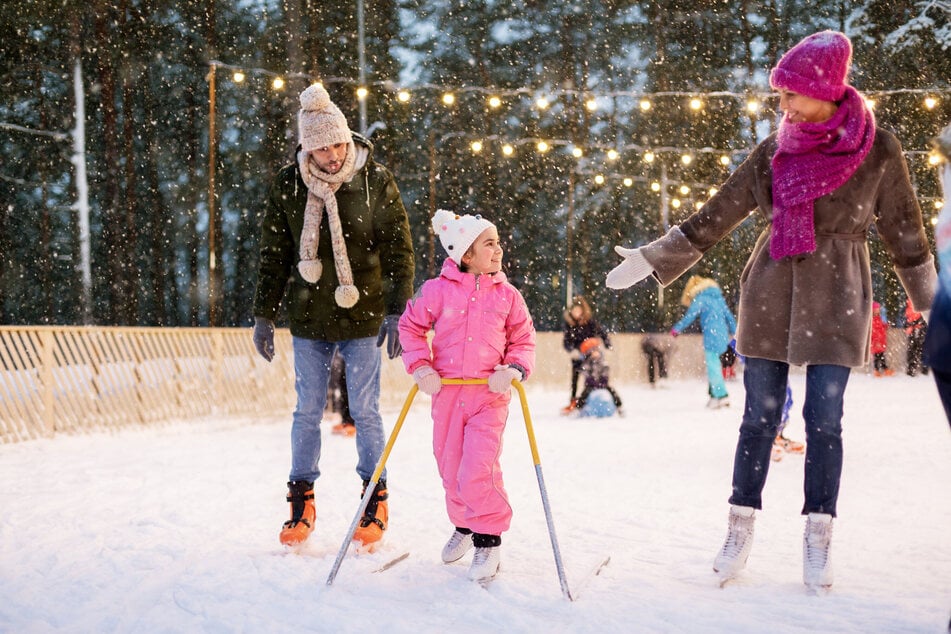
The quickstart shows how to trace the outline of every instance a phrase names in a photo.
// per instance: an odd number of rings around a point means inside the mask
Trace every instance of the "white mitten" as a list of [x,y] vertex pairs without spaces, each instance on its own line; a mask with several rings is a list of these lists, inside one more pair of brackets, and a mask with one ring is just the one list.
[[640,248],[629,249],[617,245],[614,251],[625,258],[623,262],[610,271],[606,280],[606,287],[614,289],[622,289],[630,287],[651,275],[654,270],[643,255]]
[[494,372],[488,378],[488,383],[489,391],[495,393],[502,393],[509,390],[513,380],[521,379],[522,375],[520,371],[507,365],[497,365]]
[[440,391],[442,385],[440,375],[430,366],[422,366],[413,372],[413,378],[417,385],[419,390],[430,396],[434,395]]

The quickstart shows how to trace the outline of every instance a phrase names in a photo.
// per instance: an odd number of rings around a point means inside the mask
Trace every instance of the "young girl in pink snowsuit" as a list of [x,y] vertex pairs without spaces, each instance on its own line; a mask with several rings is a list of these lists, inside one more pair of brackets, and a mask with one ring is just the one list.
[[[461,559],[471,547],[476,547],[468,578],[480,581],[492,578],[498,570],[501,533],[509,528],[512,512],[502,480],[499,459],[510,400],[512,380],[524,381],[532,372],[535,360],[535,332],[532,319],[522,296],[501,271],[502,252],[496,227],[478,215],[459,215],[440,209],[432,219],[433,227],[448,255],[439,276],[425,282],[408,304],[398,324],[404,364],[421,391],[432,396],[433,449],[444,488],[449,520],[457,527],[441,553],[446,564]],[[441,379],[488,379],[488,385],[442,385]],[[430,351],[426,333],[435,330]]]

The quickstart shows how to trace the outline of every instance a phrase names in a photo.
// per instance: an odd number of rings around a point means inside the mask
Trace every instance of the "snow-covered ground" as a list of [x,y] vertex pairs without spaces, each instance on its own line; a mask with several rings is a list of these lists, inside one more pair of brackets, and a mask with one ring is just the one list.
[[[287,512],[284,486],[289,458],[289,416],[258,420],[182,421],[155,428],[0,446],[0,632],[300,632],[408,634],[436,632],[946,632],[951,608],[951,436],[930,377],[877,379],[854,372],[847,395],[844,425],[846,457],[834,539],[835,585],[829,596],[807,596],[801,583],[801,455],[772,464],[748,569],[734,585],[718,589],[710,566],[725,534],[732,458],[743,395],[742,383],[731,383],[732,409],[705,411],[705,386],[699,379],[673,382],[653,391],[645,385],[619,386],[628,413],[625,419],[569,419],[557,415],[565,394],[526,386],[557,535],[575,602],[562,597],[521,411],[513,406],[503,457],[505,479],[515,511],[512,529],[504,537],[501,575],[487,590],[466,580],[467,564],[442,565],[438,554],[450,531],[429,442],[428,396],[418,396],[388,462],[391,522],[383,553],[346,558],[332,587],[325,579],[360,501],[353,440],[326,434],[317,492],[318,528],[301,553],[284,552],[276,537]],[[804,376],[792,380],[798,403],[786,435],[802,440],[801,400]],[[373,574],[376,565],[407,549],[411,557],[386,572]],[[612,561],[597,578],[586,572],[606,554]],[[399,410],[385,411],[386,428],[392,429]]]

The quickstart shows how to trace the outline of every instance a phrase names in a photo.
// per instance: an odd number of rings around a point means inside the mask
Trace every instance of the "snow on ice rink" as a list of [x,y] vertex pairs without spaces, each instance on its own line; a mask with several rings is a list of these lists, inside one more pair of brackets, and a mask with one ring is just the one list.
[[[326,433],[316,498],[318,516],[315,534],[301,552],[284,552],[276,536],[288,513],[284,496],[289,454],[289,414],[253,420],[180,421],[154,428],[0,445],[0,632],[311,632],[375,634],[521,632],[946,632],[951,608],[951,435],[930,377],[877,379],[855,371],[848,388],[844,423],[845,463],[832,552],[837,572],[830,595],[808,597],[801,583],[802,457],[790,455],[772,465],[747,571],[729,587],[718,589],[710,565],[725,536],[732,459],[743,396],[742,383],[730,383],[733,408],[706,411],[705,384],[699,380],[672,381],[656,391],[643,384],[618,385],[625,402],[626,419],[575,419],[560,417],[563,391],[526,387],[556,531],[574,603],[562,597],[520,407],[512,407],[503,459],[504,476],[516,516],[502,546],[502,573],[487,590],[465,579],[468,562],[443,566],[438,553],[451,532],[430,447],[429,397],[418,395],[388,462],[391,522],[382,553],[346,558],[332,587],[326,577],[361,499],[352,440]],[[801,399],[804,375],[792,375],[796,404],[787,435],[802,441]],[[384,573],[371,572],[379,563],[408,549],[411,557]],[[610,555],[610,563],[597,578],[587,574],[598,559]],[[388,434],[399,410],[383,412]]]

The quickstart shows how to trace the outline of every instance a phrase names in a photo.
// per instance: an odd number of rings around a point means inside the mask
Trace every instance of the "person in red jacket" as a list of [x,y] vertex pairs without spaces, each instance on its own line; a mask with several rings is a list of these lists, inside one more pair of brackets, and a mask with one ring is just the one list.
[[884,312],[881,305],[877,302],[873,302],[873,308],[871,320],[871,352],[873,356],[873,361],[874,375],[877,377],[894,375],[894,371],[888,368],[885,354],[887,349],[887,323]]

